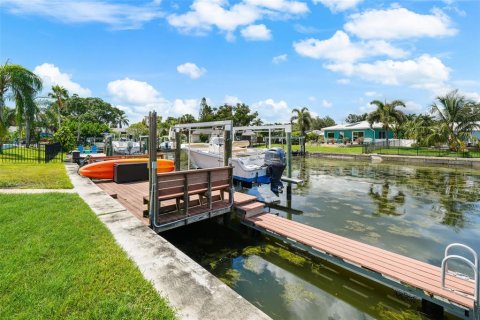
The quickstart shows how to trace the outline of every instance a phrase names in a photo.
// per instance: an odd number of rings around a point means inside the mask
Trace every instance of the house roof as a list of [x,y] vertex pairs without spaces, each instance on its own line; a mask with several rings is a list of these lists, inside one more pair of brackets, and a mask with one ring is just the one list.
[[339,124],[334,126],[328,127],[323,128],[324,131],[331,130],[361,130],[374,128],[375,129],[379,129],[383,127],[383,123],[377,122],[373,123],[371,127],[368,121],[362,121],[360,122],[355,123]]

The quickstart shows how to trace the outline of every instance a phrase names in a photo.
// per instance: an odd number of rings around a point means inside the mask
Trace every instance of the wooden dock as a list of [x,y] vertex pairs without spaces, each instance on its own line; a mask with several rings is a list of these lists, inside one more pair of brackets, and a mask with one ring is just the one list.
[[[219,191],[213,191],[214,202],[211,209],[200,203],[199,195],[194,195],[190,196],[188,215],[183,214],[183,212],[174,211],[166,214],[160,214],[157,221],[165,227],[155,231],[160,232],[184,225],[196,222],[229,212],[231,210],[230,206],[229,195],[225,192],[222,198]],[[119,184],[109,180],[104,181],[97,181],[96,185],[118,201],[133,214],[146,225],[150,224],[148,214],[146,214],[147,206],[142,199],[148,195],[148,181],[135,182]],[[256,200],[256,197],[238,192],[234,192],[234,206],[239,206]],[[173,207],[177,205],[176,200],[166,200],[161,203],[162,208]]]
[[244,219],[243,223],[263,233],[283,241],[294,247],[323,259],[389,287],[399,291],[442,307],[448,312],[464,319],[478,319],[479,314],[478,305],[475,305],[473,296],[475,284],[472,280],[457,277],[451,274],[447,274],[445,285],[453,290],[442,289],[441,282],[441,268],[372,246],[365,244],[268,213],[261,213]]

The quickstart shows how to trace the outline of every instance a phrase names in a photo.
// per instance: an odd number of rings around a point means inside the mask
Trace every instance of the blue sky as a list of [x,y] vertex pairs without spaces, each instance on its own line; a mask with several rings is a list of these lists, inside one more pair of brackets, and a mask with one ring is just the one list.
[[214,0],[177,1],[11,0],[0,0],[0,61],[22,64],[42,77],[47,89],[54,83],[82,96],[97,96],[125,110],[132,121],[137,121],[154,108],[165,117],[191,113],[197,117],[200,98],[205,97],[215,106],[225,103],[244,102],[257,111],[265,122],[288,121],[292,108],[307,106],[315,115],[332,117],[340,124],[348,113],[369,112],[371,108],[369,102],[375,99],[403,99],[409,112],[425,112],[436,96],[456,88],[471,98],[480,101],[480,1],[395,1],[343,0],[246,0],[236,1]]

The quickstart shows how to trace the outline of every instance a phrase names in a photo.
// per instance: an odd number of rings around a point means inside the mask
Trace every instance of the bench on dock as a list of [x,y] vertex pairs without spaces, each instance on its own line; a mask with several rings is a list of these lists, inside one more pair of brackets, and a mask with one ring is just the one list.
[[[217,207],[216,202],[222,202],[226,205],[230,205],[230,201],[225,202],[225,192],[229,195],[228,199],[232,199],[232,179],[233,167],[222,167],[218,168],[213,168],[164,173],[157,174],[158,204],[158,210],[157,214],[164,214],[175,211],[179,214],[182,210],[184,215],[193,214],[200,210],[210,211]],[[143,197],[144,204],[149,204],[149,195]]]

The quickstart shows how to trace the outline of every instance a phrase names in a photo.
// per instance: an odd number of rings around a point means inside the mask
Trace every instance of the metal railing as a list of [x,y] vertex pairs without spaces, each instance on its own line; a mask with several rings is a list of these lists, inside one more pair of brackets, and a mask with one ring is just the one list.
[[[471,267],[474,273],[474,289],[473,296],[474,302],[476,307],[478,303],[479,291],[479,282],[478,275],[479,277],[478,258],[477,253],[471,248],[463,244],[458,243],[454,243],[447,246],[445,250],[444,257],[442,261],[441,268],[441,282],[442,288],[453,291],[453,289],[447,287],[445,281],[446,283],[446,275],[448,271],[448,260],[455,260],[463,262],[470,267]],[[449,255],[449,250],[456,247],[457,248],[461,248],[471,253],[473,257],[473,262],[469,259],[463,256],[457,255]]]
[[63,162],[64,156],[62,147],[60,143],[51,143],[35,142],[28,144],[17,141],[4,141],[0,143],[0,163],[40,163],[59,162]]

